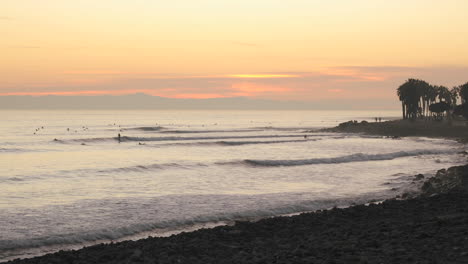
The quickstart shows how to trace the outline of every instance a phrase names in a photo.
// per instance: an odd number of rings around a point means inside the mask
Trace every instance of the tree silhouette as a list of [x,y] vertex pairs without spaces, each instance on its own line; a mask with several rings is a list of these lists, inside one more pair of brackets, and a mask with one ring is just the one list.
[[[447,117],[451,118],[451,112],[455,114],[465,112],[461,109],[468,109],[468,106],[462,108],[458,107],[456,112],[457,101],[460,96],[462,104],[468,104],[468,82],[462,85],[455,87],[450,90],[444,86],[431,85],[422,80],[416,79],[409,79],[397,88],[397,94],[402,104],[402,109],[403,119],[412,119],[435,116],[440,119],[443,115],[442,112],[447,112]],[[441,113],[441,109],[444,109]]]
[[443,113],[444,112],[450,110],[450,104],[446,103],[448,102],[443,102],[434,103],[436,104],[431,104],[429,107],[430,111],[436,113],[438,119],[442,119]]
[[437,97],[439,98],[439,102],[445,102],[451,105],[452,95],[448,88],[444,86],[437,86]]
[[458,115],[462,116],[466,119],[468,120],[468,105],[467,103],[463,103],[465,104],[457,105],[454,109],[454,115]]
[[459,86],[458,88],[460,97],[461,97],[462,104],[466,103],[467,101],[468,103],[468,82],[464,84]]
[[[431,86],[426,82],[422,80],[414,79],[409,79],[404,83],[397,89],[397,93],[402,104],[403,118],[406,119],[414,119],[419,116],[423,116],[426,109],[425,109],[432,97],[429,96],[429,91],[431,90]],[[428,96],[422,96],[426,94]]]

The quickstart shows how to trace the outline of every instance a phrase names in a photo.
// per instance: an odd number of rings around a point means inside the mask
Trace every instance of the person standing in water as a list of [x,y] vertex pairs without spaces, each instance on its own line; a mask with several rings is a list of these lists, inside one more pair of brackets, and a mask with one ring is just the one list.
[[120,144],[121,140],[121,134],[119,132],[118,137],[118,141]]

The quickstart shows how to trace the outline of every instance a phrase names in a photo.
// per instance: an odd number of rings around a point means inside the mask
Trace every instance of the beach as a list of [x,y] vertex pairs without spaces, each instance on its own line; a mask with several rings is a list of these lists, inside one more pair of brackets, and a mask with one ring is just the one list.
[[[358,205],[342,209],[336,208],[286,217],[277,217],[265,219],[255,222],[237,222],[232,226],[223,226],[180,234],[165,238],[149,238],[136,241],[128,241],[112,244],[102,244],[75,251],[64,251],[36,258],[7,262],[12,264],[41,263],[468,263],[468,166],[453,168],[457,171],[458,176],[465,180],[463,184],[447,189],[434,189],[415,198],[404,200],[390,199],[380,203],[373,203],[366,205]],[[428,181],[429,186],[444,180]]]
[[[403,193],[382,202],[376,201],[344,208],[335,208],[291,216],[267,218],[257,221],[237,221],[232,225],[223,226],[175,235],[168,237],[154,237],[133,241],[97,245],[78,250],[58,252],[30,259],[16,260],[8,263],[466,263],[468,259],[468,168],[464,166],[455,166],[448,169],[439,170],[433,179],[423,175],[414,175],[411,181],[421,189],[419,193]],[[371,134],[389,124],[373,124],[372,130],[360,131]],[[390,132],[384,136],[397,136]]]

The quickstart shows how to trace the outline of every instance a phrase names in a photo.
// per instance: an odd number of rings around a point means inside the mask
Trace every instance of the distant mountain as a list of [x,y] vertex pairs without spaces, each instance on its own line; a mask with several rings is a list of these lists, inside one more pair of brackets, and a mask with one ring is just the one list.
[[256,109],[263,110],[276,110],[327,109],[362,109],[363,103],[369,105],[366,109],[398,109],[396,105],[379,102],[372,102],[373,105],[363,100],[359,102],[353,101],[318,101],[314,102],[276,101],[270,100],[252,99],[245,97],[219,98],[207,99],[178,99],[153,96],[139,93],[139,94],[111,96],[113,95],[93,96],[57,96],[53,95],[45,96],[0,96],[0,109],[91,109],[95,110],[100,109],[120,109],[124,110],[137,109],[221,109],[229,110],[242,109],[254,110]]

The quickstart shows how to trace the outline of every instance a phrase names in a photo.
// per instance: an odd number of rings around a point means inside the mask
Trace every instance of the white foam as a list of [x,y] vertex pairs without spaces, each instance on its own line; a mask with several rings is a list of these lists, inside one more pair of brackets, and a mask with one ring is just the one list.
[[453,154],[457,152],[456,150],[430,150],[426,149],[424,150],[420,150],[402,151],[390,153],[380,154],[368,154],[358,153],[339,157],[329,158],[304,159],[296,160],[244,160],[244,162],[250,165],[259,166],[299,166],[303,165],[326,164],[356,162],[370,161],[391,160],[396,158],[414,156],[428,155],[445,154]]

